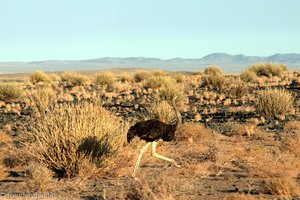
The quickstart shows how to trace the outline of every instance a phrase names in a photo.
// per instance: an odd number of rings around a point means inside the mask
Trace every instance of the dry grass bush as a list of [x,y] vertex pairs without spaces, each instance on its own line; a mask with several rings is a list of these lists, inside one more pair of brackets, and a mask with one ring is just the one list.
[[255,72],[248,70],[244,70],[240,75],[241,80],[247,83],[254,82],[256,80],[257,76]]
[[26,175],[27,183],[30,188],[31,192],[39,192],[44,193],[52,190],[56,187],[57,187],[54,177],[54,173],[44,165],[39,163],[30,163],[26,168],[27,175],[26,173]]
[[165,76],[166,74],[166,72],[162,70],[155,70],[154,72],[153,70],[153,75],[156,76]]
[[100,73],[96,74],[95,79],[94,77],[94,82],[96,85],[103,86],[111,86],[116,80],[115,75],[110,72],[102,72],[104,73]]
[[185,82],[187,78],[184,74],[180,73],[177,73],[172,76],[176,81],[178,83],[184,83]]
[[122,83],[116,82],[112,84],[111,87],[115,92],[120,93],[131,90],[132,88],[132,84],[131,84],[127,82]]
[[181,107],[185,104],[186,100],[186,97],[184,91],[184,86],[180,84],[177,84],[174,79],[168,79],[168,82],[159,89],[158,94],[161,100],[169,101],[169,102],[176,96],[177,96],[176,103],[179,107]]
[[56,98],[56,95],[54,90],[50,87],[46,88],[38,87],[37,89],[32,91],[28,93],[28,97],[30,100],[30,101],[34,103],[39,113],[45,113],[50,105],[54,103]]
[[203,75],[204,73],[204,71],[202,70],[198,70],[200,71],[195,71],[193,74],[193,75],[198,76],[199,75]]
[[148,115],[147,117],[151,119],[156,119],[166,123],[171,124],[174,120],[176,117],[174,110],[170,104],[166,101],[157,101],[159,102],[155,102],[152,106],[147,109],[148,111]]
[[150,76],[151,78],[151,73],[148,71],[139,71],[135,73],[133,77],[134,77],[135,82],[140,82],[145,80],[149,78]]
[[249,85],[243,82],[239,81],[238,80],[235,84],[235,86],[233,90],[234,95],[238,98],[241,98],[247,95],[248,93],[249,95],[250,90]]
[[174,82],[171,77],[161,76],[153,76],[151,77],[146,80],[145,81],[144,86],[147,87],[155,89],[157,89],[161,87],[171,83]]
[[44,72],[42,71],[37,71],[33,72],[31,75],[30,73],[29,79],[32,84],[36,84],[41,82],[46,83],[52,82],[51,81],[51,77]]
[[53,74],[49,74],[50,80],[54,82],[57,82],[61,80],[61,77],[59,75],[52,73]]
[[0,83],[0,99],[4,100],[5,101],[19,100],[23,95],[23,91],[20,86],[20,85],[13,83]]
[[225,81],[225,77],[222,75],[204,75],[206,76],[202,76],[202,86],[209,87],[210,89],[214,89],[219,90],[223,88],[224,86]]
[[281,178],[274,178],[270,179],[264,180],[263,185],[265,192],[274,195],[279,195],[287,199],[293,199],[293,197],[299,197],[300,193],[300,185],[296,183],[293,179]]
[[281,146],[281,150],[284,151],[288,151],[292,153],[300,158],[300,122],[298,121],[294,121],[288,123],[285,128],[285,132],[281,137],[282,140],[280,141],[282,142]]
[[221,68],[218,66],[210,66],[208,67],[204,70],[204,74],[207,75],[219,75],[223,73]]
[[88,77],[80,74],[81,73],[73,72],[64,72],[61,77],[62,81],[65,81],[74,86],[77,85],[83,85],[88,81]]
[[142,177],[141,179],[136,181],[130,185],[130,187],[128,191],[124,191],[122,195],[124,200],[141,200],[139,199],[146,200],[174,200],[176,199],[173,194],[174,190],[171,179],[165,176],[156,179],[162,179],[160,180],[152,180],[151,182]]
[[[6,178],[8,176],[7,167],[5,164],[4,160],[7,148],[6,150],[6,148],[7,144],[12,142],[11,136],[10,138],[7,134],[0,130],[0,180],[2,180]],[[5,155],[4,153],[5,151]]]
[[184,123],[178,132],[176,136],[176,139],[179,141],[187,141],[191,143],[198,140],[198,139],[202,140],[204,139],[208,139],[212,137],[212,131],[201,124],[197,123]]
[[130,74],[119,74],[121,75],[117,75],[117,80],[123,83],[127,82],[128,83],[132,83],[134,80],[133,76]]
[[229,194],[224,197],[223,200],[259,200],[257,199],[262,200],[266,199],[265,198],[261,196],[262,197],[255,195],[256,196],[249,194],[241,194],[237,193],[239,194],[233,193],[235,194]]
[[256,63],[258,64],[253,64],[248,70],[253,72],[256,73],[257,76],[265,76],[269,77],[274,76],[280,76],[284,73],[283,72],[287,71],[287,66],[283,64],[265,63]]
[[124,135],[127,129],[126,124],[122,122],[111,113],[100,106],[96,104],[82,103],[75,105],[62,105],[53,107],[50,111],[46,113],[39,118],[33,120],[31,124],[25,129],[21,131],[26,139],[24,143],[24,147],[36,161],[42,163],[50,169],[59,177],[65,177],[70,178],[78,176],[82,174],[85,176],[91,176],[96,172],[103,172],[113,163],[118,159],[118,151],[122,144]]
[[241,162],[243,167],[247,170],[250,177],[267,178],[292,178],[297,176],[299,172],[300,168],[300,160],[294,155],[288,152],[275,151],[262,147],[257,147],[255,148],[253,147],[248,149],[242,154],[236,155]]
[[255,105],[257,112],[263,115],[270,117],[274,117],[277,115],[286,115],[292,113],[294,109],[293,107],[294,95],[293,95],[288,91],[283,89],[279,89],[275,88],[276,89],[270,89],[264,90],[260,92],[256,102],[255,101]]

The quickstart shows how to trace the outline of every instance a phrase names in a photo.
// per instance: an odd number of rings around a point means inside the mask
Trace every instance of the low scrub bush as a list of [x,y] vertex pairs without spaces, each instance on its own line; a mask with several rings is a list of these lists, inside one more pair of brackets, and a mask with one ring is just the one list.
[[176,81],[178,83],[184,83],[187,77],[183,74],[179,73],[177,73],[172,76]]
[[128,82],[128,83],[132,83],[134,79],[132,75],[128,74],[121,74],[117,76],[118,81],[119,81],[123,83]]
[[249,86],[245,83],[240,81],[237,81],[235,84],[236,86],[233,90],[234,95],[239,98],[241,98],[248,94],[250,90]]
[[154,72],[153,70],[153,75],[156,76],[165,76],[166,74],[166,72],[161,70],[155,70]]
[[300,185],[298,185],[295,181],[291,179],[277,178],[272,178],[274,179],[270,179],[264,180],[263,185],[266,192],[271,194],[274,195],[279,195],[292,200],[293,196],[297,196],[300,195]]
[[61,80],[61,77],[59,75],[55,74],[49,74],[49,78],[50,76],[51,81],[56,82]]
[[174,79],[170,79],[170,81],[168,84],[164,85],[159,89],[158,94],[161,100],[163,100],[171,102],[172,99],[176,96],[177,96],[176,103],[177,105],[182,106],[185,102],[186,99],[183,86],[179,84],[176,83]]
[[156,119],[163,122],[170,124],[173,122],[176,117],[174,110],[170,104],[166,101],[162,101],[158,102],[155,102],[152,106],[148,108],[148,117],[151,119]]
[[219,90],[223,88],[225,81],[225,77],[222,75],[204,75],[206,76],[202,76],[202,85],[206,87],[209,87],[211,89],[215,89]]
[[42,71],[37,71],[33,72],[31,75],[30,73],[29,79],[32,84],[36,84],[41,82],[46,83],[52,82],[51,81],[51,77],[44,72]]
[[64,81],[68,82],[72,85],[77,85],[79,86],[84,84],[84,83],[88,81],[88,77],[87,77],[76,72],[64,72],[62,75],[62,81]]
[[55,106],[48,112],[36,119],[33,119],[29,126],[22,131],[24,138],[24,147],[31,155],[35,161],[44,165],[55,173],[56,177],[62,177],[71,178],[79,176],[81,173],[91,177],[97,168],[96,172],[103,172],[112,163],[117,162],[119,149],[125,140],[122,140],[127,129],[127,125],[119,120],[111,113],[97,104],[84,103],[80,103],[76,105],[68,105],[64,104]]
[[199,75],[203,75],[204,73],[204,71],[200,70],[198,71],[196,71],[192,74],[196,76]]
[[204,74],[209,75],[217,75],[222,74],[222,69],[218,66],[210,66],[205,69]]
[[134,74],[134,78],[135,82],[140,82],[145,80],[149,78],[150,76],[151,78],[151,73],[148,71],[140,71],[138,72],[137,72]]
[[247,83],[252,82],[256,80],[257,76],[255,72],[248,70],[244,70],[246,71],[243,71],[240,75],[241,80]]
[[265,63],[259,63],[251,66],[248,70],[253,72],[258,76],[265,76],[269,77],[274,76],[280,76],[284,73],[283,72],[287,71],[287,66],[283,64]]
[[20,99],[23,95],[23,91],[20,86],[14,83],[0,83],[0,99],[1,99],[5,101],[9,101],[16,100]]
[[108,72],[103,72],[105,73],[100,73],[95,76],[94,81],[95,84],[101,86],[111,86],[115,81],[116,80],[114,75],[112,73]]
[[157,76],[153,76],[151,77],[145,81],[144,85],[145,87],[149,87],[155,89],[159,88],[168,84],[173,84],[174,81],[173,80],[171,77]]
[[278,115],[286,115],[292,112],[294,108],[293,107],[294,96],[289,92],[287,90],[274,88],[276,89],[270,89],[264,90],[260,92],[257,100],[255,103],[256,110],[261,114],[270,117],[274,117]]

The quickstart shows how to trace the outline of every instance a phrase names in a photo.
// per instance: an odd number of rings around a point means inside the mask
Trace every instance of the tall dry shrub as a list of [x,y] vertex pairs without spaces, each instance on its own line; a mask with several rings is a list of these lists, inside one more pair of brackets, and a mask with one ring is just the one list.
[[222,75],[204,75],[206,76],[202,76],[202,85],[206,87],[210,87],[208,88],[213,89],[219,90],[223,88],[225,83],[225,77]]
[[102,72],[104,73],[100,73],[96,74],[95,79],[94,77],[94,82],[96,85],[103,86],[111,86],[115,81],[116,80],[114,75],[110,72]]
[[170,104],[166,101],[158,101],[160,102],[155,102],[152,106],[148,108],[148,117],[151,119],[156,119],[169,124],[173,122],[176,117],[174,110]]
[[140,82],[145,80],[149,78],[150,76],[151,78],[151,73],[148,71],[139,71],[135,73],[133,77],[134,77],[135,82]]
[[286,115],[292,112],[294,108],[293,107],[294,96],[288,91],[283,89],[279,89],[275,88],[276,89],[270,89],[264,90],[260,92],[256,102],[255,103],[256,110],[261,114],[270,117],[274,117],[277,115]]
[[23,91],[20,86],[20,85],[13,83],[0,83],[0,99],[4,100],[5,101],[19,100],[23,95]]
[[49,106],[55,102],[56,95],[54,90],[53,89],[49,87],[47,88],[40,87],[35,90],[31,91],[28,95],[28,97],[35,105],[37,109],[40,113],[45,113]]
[[64,72],[61,77],[62,81],[65,81],[74,86],[76,85],[80,85],[79,86],[84,84],[84,83],[88,81],[88,77],[76,72]]
[[46,83],[51,82],[51,77],[44,72],[42,71],[37,71],[33,72],[31,75],[30,73],[29,79],[32,84],[36,84],[41,82]]
[[244,71],[240,74],[240,76],[241,80],[247,83],[252,82],[254,82],[256,80],[257,76],[255,72],[254,71],[246,70]]
[[176,103],[178,106],[182,106],[185,102],[186,101],[186,97],[184,91],[184,86],[180,84],[176,83],[177,82],[173,79],[168,79],[168,82],[161,87],[158,92],[159,97],[162,101],[163,100],[170,102],[175,96],[177,96]]
[[282,64],[268,63],[256,63],[258,64],[253,64],[248,70],[253,72],[258,76],[265,76],[269,77],[274,76],[280,76],[288,69],[286,65]]
[[209,75],[219,75],[223,73],[222,70],[219,66],[210,66],[208,67],[204,70],[204,74]]
[[97,173],[107,169],[110,164],[116,162],[119,149],[122,145],[124,135],[127,129],[127,125],[111,113],[97,104],[84,103],[80,103],[75,105],[69,105],[65,104],[54,107],[39,118],[33,119],[29,126],[21,132],[25,137],[24,147],[31,155],[36,162],[39,162],[51,169],[58,177],[72,178],[84,174],[91,176],[93,175],[94,170],[98,168]]
[[166,85],[174,82],[171,77],[161,76],[153,76],[151,77],[146,80],[145,81],[144,85],[145,87],[149,87],[155,89],[159,88]]

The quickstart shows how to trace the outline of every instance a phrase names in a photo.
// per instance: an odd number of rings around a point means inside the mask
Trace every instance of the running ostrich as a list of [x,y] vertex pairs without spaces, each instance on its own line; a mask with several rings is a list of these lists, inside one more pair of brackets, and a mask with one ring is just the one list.
[[177,167],[182,167],[176,163],[175,160],[158,154],[157,152],[156,154],[156,146],[158,141],[164,141],[168,142],[173,140],[175,135],[176,130],[179,128],[182,122],[181,119],[181,115],[176,106],[175,103],[177,96],[175,96],[172,100],[172,106],[175,111],[177,119],[177,120],[176,124],[172,125],[171,124],[167,124],[158,120],[153,119],[139,122],[130,128],[127,134],[127,139],[128,143],[136,136],[140,138],[141,140],[145,140],[147,142],[146,143],[140,150],[132,176],[134,178],[139,167],[141,160],[143,154],[150,145],[151,143],[152,145],[152,156],[172,163]]

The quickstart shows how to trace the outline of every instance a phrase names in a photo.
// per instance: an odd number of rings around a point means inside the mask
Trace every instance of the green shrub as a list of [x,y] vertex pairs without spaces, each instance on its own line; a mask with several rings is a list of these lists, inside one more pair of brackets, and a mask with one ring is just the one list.
[[21,98],[23,95],[23,91],[19,85],[12,83],[0,83],[0,99],[1,99],[5,101],[17,100]]
[[75,86],[76,85],[84,85],[85,81],[86,83],[88,79],[89,78],[76,72],[64,72],[62,75],[62,81],[65,81]]
[[280,76],[284,73],[283,72],[287,71],[287,66],[283,64],[264,63],[263,63],[259,63],[252,65],[248,70],[253,72],[258,76],[265,76],[269,77],[274,76]]
[[222,74],[222,69],[218,66],[210,66],[205,69],[204,74],[209,75],[217,75]]
[[274,117],[277,115],[286,115],[292,112],[293,110],[293,105],[294,97],[291,93],[286,90],[282,89],[268,89],[260,92],[257,100],[255,103],[256,110],[261,114],[270,117]]
[[109,163],[115,162],[119,159],[118,155],[119,149],[125,140],[122,140],[127,130],[127,125],[123,123],[111,113],[97,104],[81,103],[74,105],[68,105],[64,104],[59,106],[52,107],[50,111],[45,113],[40,117],[32,120],[27,128],[21,131],[24,136],[24,149],[28,151],[34,161],[42,164],[55,173],[57,177],[68,178],[72,178],[84,173],[88,174],[92,177],[93,173],[87,173],[90,168],[98,172],[107,168]]
[[100,73],[95,76],[94,81],[95,84],[101,86],[111,86],[115,81],[116,80],[113,74],[109,72],[103,72],[105,73]]
[[37,72],[32,72],[34,73],[30,74],[29,79],[32,84],[36,84],[42,82],[47,83],[51,82],[51,77],[42,71],[35,71]]

